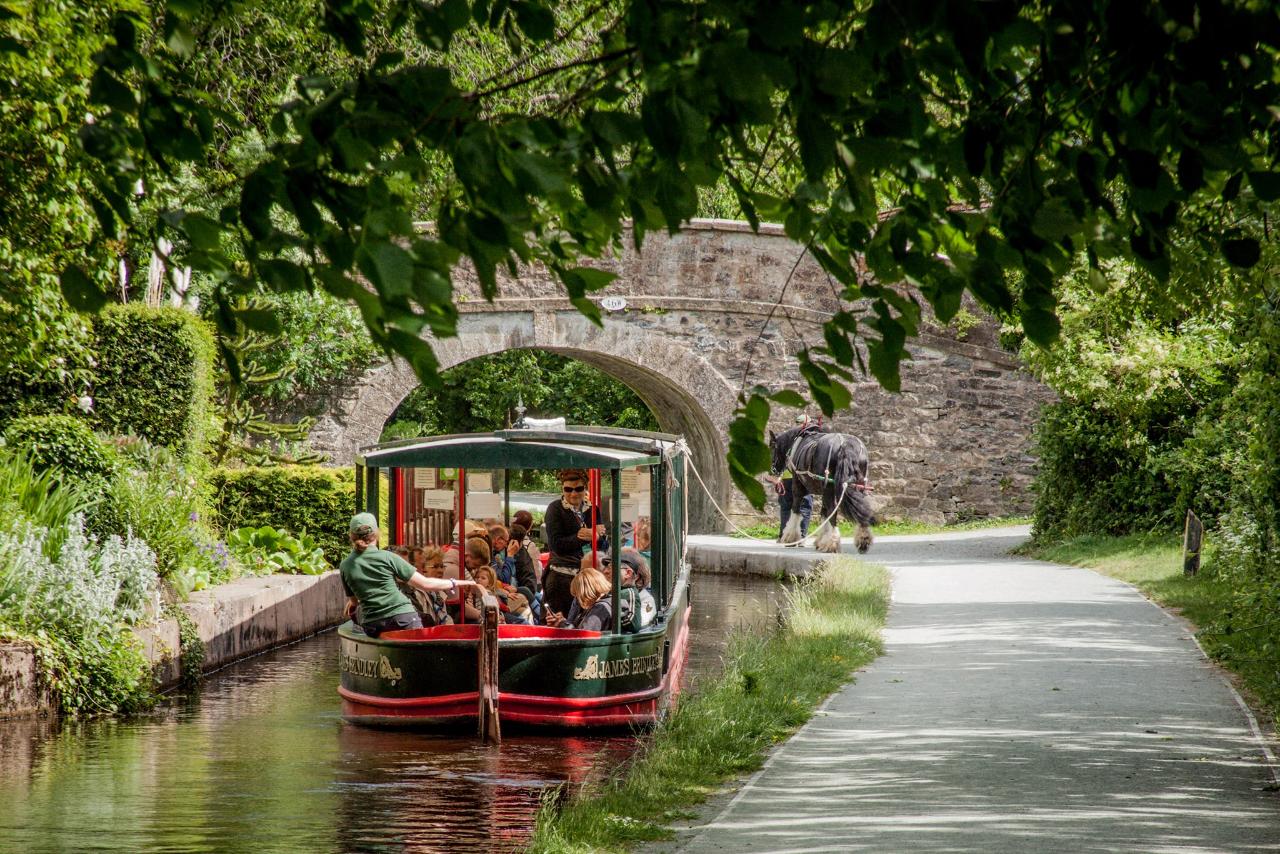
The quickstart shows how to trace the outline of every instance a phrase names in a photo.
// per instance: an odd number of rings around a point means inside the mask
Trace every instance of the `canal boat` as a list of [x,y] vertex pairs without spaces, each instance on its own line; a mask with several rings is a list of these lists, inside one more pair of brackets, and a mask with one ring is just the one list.
[[[641,631],[622,632],[620,609],[615,607],[611,631],[600,632],[532,625],[497,625],[496,688],[485,688],[482,644],[491,642],[475,622],[387,632],[372,639],[350,621],[339,628],[341,713],[348,722],[380,726],[458,726],[477,722],[483,711],[482,695],[496,693],[497,717],[504,724],[574,728],[643,726],[659,720],[677,695],[687,654],[690,610],[689,569],[686,559],[688,445],[676,435],[611,428],[557,425],[549,429],[524,429],[404,440],[363,448],[356,457],[356,508],[378,515],[390,544],[454,544],[446,556],[446,577],[464,578],[461,549],[466,519],[503,518],[509,525],[512,472],[523,469],[585,468],[591,501],[598,506],[611,543],[624,542],[624,533],[643,525],[651,532],[649,555],[657,617]],[[613,602],[619,602],[620,561],[612,561]]]

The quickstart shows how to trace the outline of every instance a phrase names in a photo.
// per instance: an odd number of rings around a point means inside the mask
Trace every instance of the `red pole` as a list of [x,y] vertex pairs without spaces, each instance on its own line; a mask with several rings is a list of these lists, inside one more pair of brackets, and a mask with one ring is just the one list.
[[598,569],[597,524],[598,520],[594,509],[599,487],[599,469],[590,469],[588,488],[588,507],[591,520],[591,539],[592,567]]
[[[456,488],[458,499],[458,579],[462,580],[466,579],[464,558],[466,541],[465,532],[466,495],[465,484],[466,473],[465,469],[459,468],[457,472]],[[463,595],[460,591],[458,595],[459,611],[459,624],[465,624],[465,603]]]

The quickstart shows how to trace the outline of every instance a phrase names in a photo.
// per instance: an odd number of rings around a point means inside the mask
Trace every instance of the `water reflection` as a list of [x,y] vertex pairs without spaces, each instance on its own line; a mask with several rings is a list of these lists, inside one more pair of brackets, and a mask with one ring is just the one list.
[[[39,721],[0,721],[0,851],[58,852],[72,850],[136,852],[235,851],[365,851],[369,852],[510,851],[523,847],[542,799],[564,788],[572,790],[614,771],[635,748],[636,740],[627,734],[554,736],[510,733],[500,748],[484,747],[468,736],[377,730],[343,724],[338,714],[335,636],[331,633],[231,667],[209,680],[198,700],[171,702],[146,719],[58,725]],[[727,630],[740,625],[766,629],[776,618],[781,586],[770,581],[699,575],[696,580],[690,672],[694,678],[718,670]]]

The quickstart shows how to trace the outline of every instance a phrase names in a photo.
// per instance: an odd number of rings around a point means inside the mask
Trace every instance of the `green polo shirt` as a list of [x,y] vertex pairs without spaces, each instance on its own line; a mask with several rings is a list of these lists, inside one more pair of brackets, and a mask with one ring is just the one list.
[[397,579],[407,583],[416,571],[412,565],[393,552],[371,546],[363,552],[352,551],[340,564],[340,574],[347,593],[358,598],[361,608],[361,623],[372,623],[400,614],[417,612],[414,605],[397,585]]

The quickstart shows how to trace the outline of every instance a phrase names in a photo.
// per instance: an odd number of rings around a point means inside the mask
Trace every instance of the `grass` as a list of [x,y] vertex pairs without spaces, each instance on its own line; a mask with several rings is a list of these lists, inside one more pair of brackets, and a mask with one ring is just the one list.
[[1134,585],[1153,601],[1180,614],[1197,628],[1197,636],[1206,653],[1239,677],[1246,691],[1273,721],[1280,706],[1280,680],[1269,633],[1240,630],[1228,633],[1219,629],[1229,622],[1236,596],[1231,586],[1220,579],[1214,571],[1212,544],[1206,543],[1204,562],[1198,575],[1189,578],[1183,574],[1180,539],[1174,536],[1142,534],[1118,537],[1094,535],[1083,536],[1052,544],[1024,546],[1020,551],[1034,558],[1089,568]]
[[[876,535],[881,536],[940,533],[983,529],[1016,525],[1031,525],[1031,517],[988,517],[943,525],[936,525],[905,519],[886,519],[872,529]],[[767,522],[743,527],[742,532],[735,532],[731,535],[738,538],[775,539],[779,533],[779,525],[773,522]],[[843,536],[852,536],[857,528],[852,522],[842,521],[838,525]]]
[[721,677],[700,684],[648,738],[648,742],[618,776],[578,794],[562,807],[549,803],[540,811],[530,852],[624,852],[637,842],[671,837],[670,824],[732,780],[759,768],[772,745],[784,740],[811,717],[815,707],[882,651],[880,636],[889,603],[889,577],[885,569],[846,558],[834,558],[818,574],[792,589],[785,624],[766,637],[734,636]]

